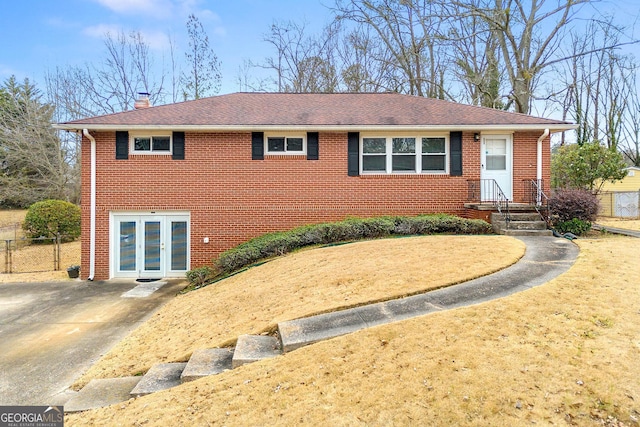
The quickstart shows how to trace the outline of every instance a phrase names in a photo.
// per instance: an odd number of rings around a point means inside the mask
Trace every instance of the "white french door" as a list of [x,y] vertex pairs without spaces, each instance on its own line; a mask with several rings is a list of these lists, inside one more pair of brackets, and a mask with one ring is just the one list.
[[189,268],[189,214],[112,214],[112,276],[117,277],[155,278],[178,276],[183,275]]
[[[494,180],[508,199],[513,200],[512,150],[512,139],[510,135],[487,135],[482,137],[481,168],[481,180]],[[482,200],[496,200],[496,196],[494,187],[490,185],[483,185],[487,181],[483,181],[482,190]]]

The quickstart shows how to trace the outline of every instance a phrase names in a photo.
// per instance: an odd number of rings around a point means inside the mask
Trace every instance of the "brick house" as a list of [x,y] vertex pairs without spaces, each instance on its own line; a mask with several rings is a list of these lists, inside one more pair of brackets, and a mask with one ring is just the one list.
[[548,191],[550,158],[550,134],[573,128],[570,123],[432,99],[389,93],[365,94],[316,94],[238,93],[148,108],[142,99],[135,110],[57,124],[55,128],[82,133],[82,277],[93,280],[122,277],[143,278],[180,276],[191,268],[209,263],[218,253],[258,235],[304,224],[341,220],[348,216],[408,215],[441,212],[467,217],[486,218],[486,212],[477,209],[480,202],[496,199],[496,190],[514,203],[528,203],[525,182],[539,183]]

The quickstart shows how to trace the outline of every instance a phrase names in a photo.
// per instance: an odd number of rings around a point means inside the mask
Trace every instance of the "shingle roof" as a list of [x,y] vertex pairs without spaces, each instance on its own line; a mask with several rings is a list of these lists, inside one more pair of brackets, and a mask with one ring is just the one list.
[[179,129],[244,129],[300,127],[321,129],[328,128],[343,129],[368,127],[379,128],[446,127],[450,129],[481,128],[543,129],[562,130],[574,128],[570,123],[493,109],[473,106],[435,99],[391,93],[371,93],[305,94],[283,93],[235,93],[218,96],[66,122],[55,126],[61,129],[129,129],[153,127]]

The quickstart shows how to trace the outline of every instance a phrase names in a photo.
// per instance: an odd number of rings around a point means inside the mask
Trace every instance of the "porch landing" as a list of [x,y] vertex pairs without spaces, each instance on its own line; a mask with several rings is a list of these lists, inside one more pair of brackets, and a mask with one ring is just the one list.
[[465,203],[465,213],[468,218],[484,220],[492,224],[494,231],[498,234],[502,234],[514,236],[552,236],[552,231],[548,229],[547,224],[544,219],[538,212],[535,205],[520,203],[509,203],[507,216],[504,211],[501,215],[494,203],[478,203]]

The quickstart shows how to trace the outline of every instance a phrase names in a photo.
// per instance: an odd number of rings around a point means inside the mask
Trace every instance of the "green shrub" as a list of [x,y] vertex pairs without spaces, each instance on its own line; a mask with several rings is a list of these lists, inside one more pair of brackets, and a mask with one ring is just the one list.
[[579,236],[587,233],[591,228],[591,223],[577,218],[572,219],[567,221],[562,221],[555,224],[556,229],[561,233],[565,233],[569,232]]
[[207,285],[215,278],[216,274],[215,270],[209,266],[203,266],[191,270],[186,273],[186,277],[190,285],[194,290]]
[[349,218],[343,221],[301,226],[286,232],[278,232],[262,235],[222,253],[214,263],[221,274],[228,274],[263,259],[282,255],[306,246],[336,243],[398,235],[420,235],[441,233],[458,234],[484,234],[491,233],[491,225],[481,220],[470,220],[443,214],[423,215],[413,217],[392,217],[388,216],[372,218]]
[[79,207],[69,202],[58,200],[44,200],[46,201],[37,202],[30,206],[27,213],[23,224],[23,228],[28,238],[36,238],[43,237],[52,238],[60,234],[65,242],[72,241],[79,237],[81,232],[81,212]]

